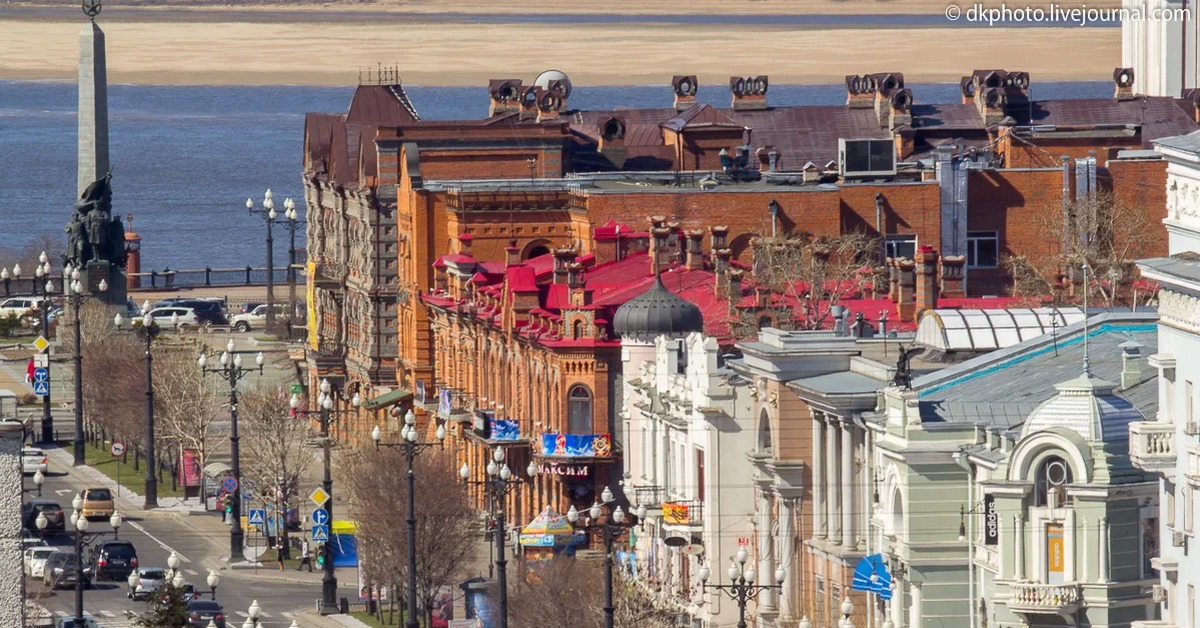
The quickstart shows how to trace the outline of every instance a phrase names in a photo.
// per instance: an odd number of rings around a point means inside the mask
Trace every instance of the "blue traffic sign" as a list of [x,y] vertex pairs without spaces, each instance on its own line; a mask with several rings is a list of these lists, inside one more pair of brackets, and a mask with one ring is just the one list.
[[33,378],[33,390],[35,395],[43,397],[49,395],[49,373],[47,368],[41,367],[34,369]]
[[37,382],[41,381],[44,382],[49,380],[49,373],[48,368],[44,367],[39,367],[34,369],[33,377],[33,381]]
[[238,487],[238,482],[236,478],[230,476],[224,479],[221,484],[223,490],[228,493],[232,493],[236,491]]
[[250,509],[248,517],[248,523],[252,525],[263,525],[265,522],[265,513],[264,509]]
[[311,540],[314,542],[327,542],[329,539],[329,529],[327,525],[314,525],[311,529]]
[[329,521],[329,516],[326,510],[322,509],[315,509],[312,513],[311,518],[314,525],[325,526]]

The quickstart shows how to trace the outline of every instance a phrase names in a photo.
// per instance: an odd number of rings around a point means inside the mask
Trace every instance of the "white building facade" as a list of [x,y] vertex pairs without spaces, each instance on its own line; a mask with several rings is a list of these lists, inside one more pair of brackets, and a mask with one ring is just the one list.
[[1129,18],[1122,20],[1122,66],[1133,69],[1135,75],[1133,89],[1138,95],[1180,97],[1183,89],[1195,87],[1200,83],[1199,68],[1200,52],[1197,48],[1200,14],[1195,3],[1179,0],[1123,0],[1123,7]]

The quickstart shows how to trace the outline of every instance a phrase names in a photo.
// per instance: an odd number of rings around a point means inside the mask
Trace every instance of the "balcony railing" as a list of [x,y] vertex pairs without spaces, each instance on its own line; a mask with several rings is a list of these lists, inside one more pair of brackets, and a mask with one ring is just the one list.
[[1076,583],[1062,584],[1012,583],[1011,588],[1011,594],[1009,602],[1009,607],[1011,611],[1035,614],[1072,614],[1081,606],[1082,598],[1081,587]]
[[1132,463],[1138,468],[1148,472],[1164,473],[1174,469],[1176,457],[1174,449],[1174,424],[1158,421],[1142,421],[1130,423],[1130,454]]
[[645,505],[649,509],[660,508],[665,497],[665,491],[663,486],[638,486],[633,489],[633,495],[636,505]]

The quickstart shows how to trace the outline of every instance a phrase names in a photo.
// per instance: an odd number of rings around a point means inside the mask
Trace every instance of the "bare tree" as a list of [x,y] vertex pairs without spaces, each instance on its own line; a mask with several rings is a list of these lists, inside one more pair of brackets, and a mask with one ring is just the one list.
[[746,308],[734,309],[734,335],[740,337],[756,333],[759,328],[767,324],[783,329],[819,329],[832,323],[831,310],[843,300],[853,297],[870,288],[874,277],[870,261],[878,249],[878,241],[862,233],[857,232],[833,236],[818,236],[805,232],[795,232],[774,237],[760,236],[752,242],[753,262],[752,280],[757,298],[756,305]]
[[[434,603],[441,586],[451,586],[468,575],[475,548],[482,537],[479,521],[472,509],[463,485],[456,481],[457,475],[452,455],[438,451],[426,451],[414,459],[415,484],[417,596],[426,625],[431,625]],[[359,548],[365,570],[371,582],[389,586],[395,599],[404,600],[407,584],[407,465],[403,449],[365,449],[347,453],[338,461],[338,485],[347,487],[360,541]]]
[[65,243],[63,237],[44,234],[37,237],[23,247],[0,247],[0,267],[9,268],[18,263],[32,278],[35,267],[38,263],[42,252],[46,253],[54,268],[61,268],[61,256],[65,247]]
[[158,434],[178,448],[188,448],[196,451],[197,465],[203,468],[212,452],[211,435],[213,423],[217,418],[223,397],[212,384],[204,378],[203,374],[196,365],[193,352],[183,348],[177,348],[155,357],[155,419],[161,427]]
[[[526,578],[515,586],[511,585],[510,612],[515,628],[535,628],[539,626],[571,626],[575,628],[601,628],[604,624],[603,606],[604,576],[602,564],[597,560],[560,557],[549,561],[531,565]],[[614,574],[614,625],[621,628],[669,628],[677,625],[676,613],[655,604],[649,593]]]
[[269,486],[275,489],[274,498],[286,512],[287,505],[296,502],[301,476],[314,461],[313,451],[305,445],[309,432],[308,421],[292,416],[289,402],[290,396],[285,388],[263,385],[240,394],[238,408],[244,450],[241,453],[243,478],[252,481],[259,487],[260,493]]
[[[80,310],[84,368],[83,393],[88,420],[134,445],[143,445],[144,437],[145,384],[144,373],[144,349],[140,340],[134,335],[116,331],[108,309],[97,303],[86,303]],[[74,343],[71,337],[67,344]]]
[[1139,201],[1125,201],[1105,190],[1089,198],[1077,199],[1064,210],[1059,206],[1038,213],[1037,230],[1044,235],[1044,249],[1026,254],[1005,256],[1002,263],[1013,279],[1013,296],[1025,296],[1040,300],[1079,301],[1083,294],[1083,268],[1087,268],[1087,291],[1094,304],[1110,307],[1126,303],[1132,298],[1131,286],[1136,278],[1134,260],[1156,253],[1153,249],[1159,227],[1152,218],[1150,208]]

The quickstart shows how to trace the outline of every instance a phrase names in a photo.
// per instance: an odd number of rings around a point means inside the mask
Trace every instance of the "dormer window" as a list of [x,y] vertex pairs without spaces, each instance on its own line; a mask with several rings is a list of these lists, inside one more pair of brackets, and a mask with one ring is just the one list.
[[1066,492],[1066,487],[1071,481],[1070,467],[1060,458],[1055,455],[1046,459],[1039,465],[1035,480],[1035,506],[1057,508],[1065,504]]

